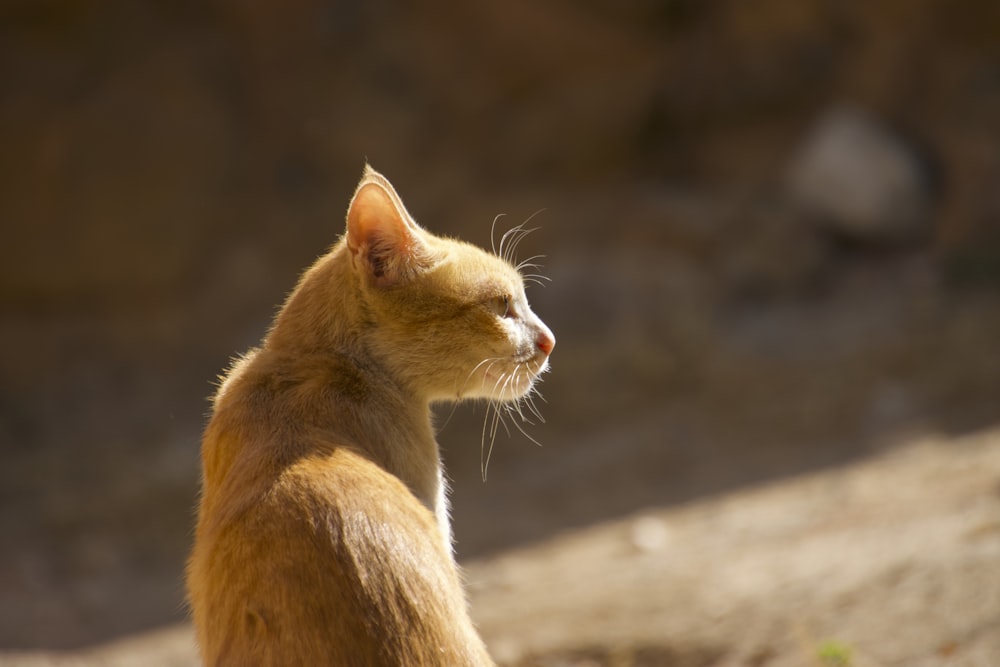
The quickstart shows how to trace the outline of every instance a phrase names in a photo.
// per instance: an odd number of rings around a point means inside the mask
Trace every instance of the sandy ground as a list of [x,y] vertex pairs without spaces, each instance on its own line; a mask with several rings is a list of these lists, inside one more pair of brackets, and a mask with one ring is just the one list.
[[[473,613],[496,659],[504,665],[572,666],[775,667],[842,665],[861,667],[992,667],[1000,654],[1000,499],[1000,430],[954,438],[922,437],[869,460],[656,511],[648,511],[560,535],[465,564]],[[104,667],[134,665],[186,666],[197,663],[190,629],[182,624],[77,652],[25,652],[0,654],[0,665],[11,666]]]
[[947,441],[929,437],[869,461],[661,511],[639,514],[468,565],[473,607],[496,657],[505,663],[524,665],[753,665],[784,666],[824,664],[820,657],[838,647],[852,655],[851,665],[995,665],[1000,657],[1000,581],[995,572],[1000,552],[1000,432]]

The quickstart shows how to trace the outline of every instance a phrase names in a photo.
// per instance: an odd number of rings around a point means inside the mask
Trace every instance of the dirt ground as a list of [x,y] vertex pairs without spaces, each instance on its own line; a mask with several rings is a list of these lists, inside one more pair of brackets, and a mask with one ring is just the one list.
[[[1000,553],[1000,430],[957,438],[921,437],[870,460],[665,509],[651,509],[465,564],[473,614],[495,658],[503,665],[561,667],[649,665],[671,667],[836,666],[991,667],[1000,655],[1000,582],[995,572]],[[75,653],[28,653],[0,655],[0,664],[12,667],[105,667],[133,665],[187,666],[197,664],[190,627],[181,624]]]
[[1000,432],[955,439],[924,438],[869,461],[668,509],[643,512],[470,564],[467,571],[478,621],[496,657],[506,665],[659,665],[684,667],[837,665],[990,666],[1000,657],[1000,585],[995,572],[1000,545]]

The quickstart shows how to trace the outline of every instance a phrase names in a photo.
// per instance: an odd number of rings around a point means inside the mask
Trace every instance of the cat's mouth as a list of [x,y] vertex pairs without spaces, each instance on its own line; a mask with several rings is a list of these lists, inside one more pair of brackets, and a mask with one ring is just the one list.
[[533,353],[526,353],[521,355],[512,357],[512,361],[516,364],[527,364],[535,360],[536,355]]
[[486,369],[484,376],[484,388],[495,398],[502,400],[516,400],[529,392],[535,380],[545,369],[547,365],[547,357],[540,357],[535,354],[524,355],[511,357],[508,363],[504,368],[491,367]]

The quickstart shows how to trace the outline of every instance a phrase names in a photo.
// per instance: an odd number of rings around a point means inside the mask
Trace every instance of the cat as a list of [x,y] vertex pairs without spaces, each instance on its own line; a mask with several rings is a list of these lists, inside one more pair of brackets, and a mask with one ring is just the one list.
[[[259,347],[235,361],[220,383],[202,442],[203,479],[195,539],[187,570],[188,597],[202,660],[208,665],[478,666],[494,664],[472,623],[453,552],[446,486],[430,414],[431,402],[481,398],[507,406],[529,395],[541,373],[546,371],[556,338],[531,310],[524,294],[524,280],[505,252],[491,254],[464,242],[435,236],[415,224],[389,181],[367,165],[348,208],[345,235],[302,276]],[[516,227],[508,241],[527,231]]]

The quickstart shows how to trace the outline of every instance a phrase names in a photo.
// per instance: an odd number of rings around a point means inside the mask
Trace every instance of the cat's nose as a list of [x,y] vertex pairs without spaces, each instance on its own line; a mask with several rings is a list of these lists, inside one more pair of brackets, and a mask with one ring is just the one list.
[[555,342],[554,336],[550,332],[544,331],[540,331],[536,338],[536,345],[540,351],[542,351],[546,356],[550,354],[554,348]]

